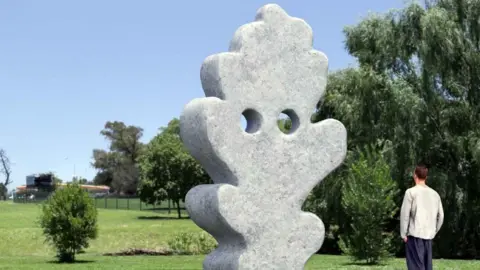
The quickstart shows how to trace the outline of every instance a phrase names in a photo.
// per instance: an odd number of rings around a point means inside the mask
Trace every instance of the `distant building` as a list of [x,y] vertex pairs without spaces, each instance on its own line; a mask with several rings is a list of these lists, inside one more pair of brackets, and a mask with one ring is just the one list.
[[54,183],[54,175],[50,173],[46,173],[48,174],[34,174],[26,176],[26,186],[29,188],[50,189],[53,187]]
[[[55,189],[61,189],[65,187],[69,183],[55,183],[55,176],[51,173],[44,174],[34,174],[26,176],[26,181],[25,185],[20,186],[16,187],[15,194],[14,192],[13,198],[23,198],[27,200],[42,199],[40,198],[46,199]],[[101,186],[84,184],[83,186],[81,183],[80,187],[85,190],[93,197],[97,197],[104,196],[110,193],[110,187],[106,186]]]

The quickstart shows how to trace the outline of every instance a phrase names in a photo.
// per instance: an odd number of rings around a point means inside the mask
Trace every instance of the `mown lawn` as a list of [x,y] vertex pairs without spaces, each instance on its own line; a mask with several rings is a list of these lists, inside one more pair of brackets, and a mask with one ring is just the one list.
[[[79,263],[66,265],[56,263],[53,250],[43,242],[41,231],[35,222],[40,212],[39,206],[32,204],[14,204],[10,202],[0,202],[0,269],[9,269],[13,270],[30,269],[42,270],[47,269],[176,269],[201,269],[203,256],[146,256],[124,257],[110,257],[101,255],[108,252],[118,252],[130,248],[140,248],[159,249],[165,246],[166,242],[175,232],[186,231],[192,232],[201,231],[189,219],[177,220],[174,215],[161,214],[145,211],[99,209],[99,236],[85,253],[78,256]],[[393,259],[388,264],[374,267],[355,265],[350,264],[348,258],[343,256],[337,256],[315,255],[309,262],[306,269],[405,269],[404,260],[400,259]],[[480,269],[480,262],[470,261],[437,260],[434,265],[434,269]]]

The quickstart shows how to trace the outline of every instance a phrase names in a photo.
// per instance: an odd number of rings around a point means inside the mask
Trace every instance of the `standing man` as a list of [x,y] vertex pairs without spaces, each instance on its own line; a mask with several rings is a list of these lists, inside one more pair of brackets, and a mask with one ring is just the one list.
[[414,176],[415,186],[406,190],[401,209],[400,220],[400,234],[406,245],[406,259],[408,270],[432,270],[432,240],[441,228],[444,218],[443,208],[439,194],[434,190],[427,186],[425,182],[428,174],[428,168],[424,165],[417,165],[414,172]]

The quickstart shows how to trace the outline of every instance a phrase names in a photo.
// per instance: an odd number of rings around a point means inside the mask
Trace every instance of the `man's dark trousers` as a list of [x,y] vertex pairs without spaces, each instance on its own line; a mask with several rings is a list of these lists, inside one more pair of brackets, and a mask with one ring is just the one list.
[[409,236],[406,245],[406,258],[407,266],[408,270],[432,270],[432,240],[428,240]]

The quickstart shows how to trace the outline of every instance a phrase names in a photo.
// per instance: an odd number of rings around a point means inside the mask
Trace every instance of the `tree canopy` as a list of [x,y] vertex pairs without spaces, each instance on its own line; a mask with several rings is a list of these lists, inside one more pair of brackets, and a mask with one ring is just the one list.
[[[478,258],[480,249],[480,232],[477,228],[480,221],[480,182],[480,130],[478,124],[480,116],[480,52],[480,1],[437,0],[427,1],[424,6],[414,2],[402,9],[370,16],[355,25],[344,28],[346,50],[358,60],[358,67],[341,70],[330,75],[325,98],[318,104],[317,120],[333,117],[343,122],[348,130],[348,144],[350,149],[384,139],[392,144],[393,154],[389,160],[392,176],[402,191],[411,186],[411,172],[416,162],[423,161],[430,166],[429,184],[439,192],[444,202],[446,224],[436,239],[435,253],[443,257],[463,257]],[[325,180],[323,185],[316,190],[316,203],[326,199],[329,206],[318,210],[327,217],[329,224],[342,226],[342,213],[333,213],[331,206],[338,206],[341,195],[335,197],[328,195],[321,189],[341,190],[342,184],[335,183],[344,172],[340,170]],[[396,223],[394,219],[390,230],[397,233]]]
[[143,129],[135,126],[126,126],[123,122],[115,121],[106,123],[104,129],[100,132],[110,143],[109,151],[98,149],[93,149],[93,167],[99,171],[94,180],[94,184],[106,185],[111,186],[116,192],[127,194],[135,194],[139,182],[138,159],[142,152],[144,146],[140,141],[143,134]]

